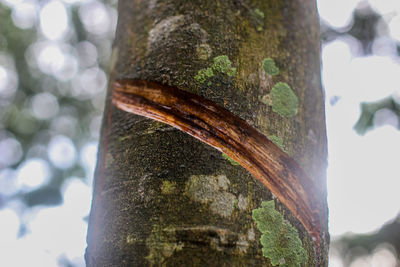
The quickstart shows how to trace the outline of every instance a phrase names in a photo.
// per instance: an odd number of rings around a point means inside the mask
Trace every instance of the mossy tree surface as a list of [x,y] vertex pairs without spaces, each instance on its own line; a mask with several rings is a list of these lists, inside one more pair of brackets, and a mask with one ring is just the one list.
[[[119,19],[114,47],[115,64],[112,69],[110,81],[122,78],[137,78],[166,84],[201,95],[217,103],[244,119],[267,136],[274,136],[289,155],[294,158],[321,189],[320,200],[326,208],[325,182],[326,148],[324,104],[320,81],[318,20],[314,0],[240,0],[236,1],[214,0],[135,0],[131,1],[119,0]],[[217,150],[172,127],[115,109],[108,97],[105,110],[96,172],[93,204],[90,218],[86,259],[89,266],[271,266],[271,260],[262,254],[261,233],[252,217],[252,210],[260,208],[262,202],[273,199],[272,194],[243,168],[230,162]],[[268,95],[277,83],[286,83],[297,97],[295,114],[284,116],[273,110],[273,103],[267,104],[259,99],[274,100]],[[287,222],[296,228],[307,255],[307,262],[301,266],[313,266],[315,261],[313,242],[298,220],[276,199],[278,210]],[[327,235],[324,236],[318,256],[323,267],[327,265]],[[324,209],[321,213],[322,230],[327,231],[327,213]],[[273,69],[272,75],[265,72],[264,58]]]

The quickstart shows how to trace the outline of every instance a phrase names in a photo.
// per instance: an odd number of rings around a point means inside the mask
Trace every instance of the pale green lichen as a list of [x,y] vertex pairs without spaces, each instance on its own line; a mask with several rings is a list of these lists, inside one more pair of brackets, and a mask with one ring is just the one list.
[[264,58],[262,62],[262,67],[265,73],[272,76],[280,74],[279,73],[279,69],[275,64],[274,60],[270,58]]
[[283,144],[283,139],[280,137],[274,135],[270,135],[272,136],[269,136],[269,139],[282,150],[286,152],[286,151]]
[[250,13],[251,19],[256,26],[257,31],[262,31],[264,22],[265,15],[264,14],[260,9],[256,8],[250,11]]
[[233,213],[234,207],[236,197],[231,193],[227,191],[229,187],[230,182],[226,175],[192,175],[186,183],[185,194],[195,201],[205,204],[209,204],[210,210],[214,213],[219,215],[223,217],[228,217]]
[[239,209],[243,211],[246,210],[248,203],[247,197],[246,197],[241,194],[240,194],[238,198],[238,202],[237,205]]
[[198,83],[202,84],[206,82],[207,80],[215,75],[224,74],[230,77],[232,77],[236,75],[236,68],[232,67],[232,64],[227,55],[220,55],[222,56],[218,56],[213,59],[213,64],[209,67],[199,70],[197,74],[194,78]]
[[177,186],[176,182],[171,182],[167,180],[165,181],[164,181],[161,187],[161,193],[163,194],[170,195],[168,194],[173,194],[176,190],[176,186]]
[[263,256],[270,259],[272,265],[301,267],[300,266],[307,261],[307,254],[305,249],[304,249],[297,230],[287,221],[283,217],[279,212],[275,210],[274,200],[262,202],[261,207],[252,211],[252,218],[256,223],[258,230],[262,233],[260,241],[263,247],[262,252]]
[[234,160],[229,157],[229,156],[224,153],[222,153],[222,157],[229,161],[231,164],[237,166],[235,165],[239,165],[239,163],[238,163]]
[[211,47],[207,44],[201,44],[196,47],[196,53],[199,59],[203,60],[207,60],[211,55],[212,51]]
[[271,100],[272,104],[272,110],[280,115],[284,117],[291,117],[297,114],[298,110],[298,98],[287,83],[279,82],[272,89],[270,93]]

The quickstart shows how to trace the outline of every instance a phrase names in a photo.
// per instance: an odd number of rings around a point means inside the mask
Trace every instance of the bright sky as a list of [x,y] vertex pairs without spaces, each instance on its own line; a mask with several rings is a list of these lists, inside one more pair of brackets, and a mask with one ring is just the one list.
[[[400,195],[398,191],[400,184],[398,165],[398,152],[400,148],[400,132],[395,128],[399,124],[397,117],[389,112],[385,112],[387,124],[368,132],[363,136],[357,135],[353,128],[360,114],[360,102],[376,101],[388,96],[400,96],[400,60],[397,54],[395,43],[382,36],[373,45],[374,55],[366,57],[357,57],[351,53],[357,46],[356,41],[350,37],[339,39],[324,45],[322,52],[323,73],[323,81],[326,93],[326,111],[328,136],[329,166],[327,171],[328,183],[328,199],[330,214],[330,231],[333,237],[351,232],[356,233],[363,233],[376,231],[385,223],[394,218],[399,212]],[[363,1],[355,0],[319,0],[318,5],[321,18],[330,25],[340,28],[346,26],[351,19],[351,10]],[[388,24],[390,36],[400,42],[400,0],[370,0],[369,2],[376,11],[381,13]],[[351,267],[363,267],[398,266],[392,247],[380,247],[375,249],[372,255],[364,256],[351,263]],[[330,257],[330,267],[344,267],[343,261],[333,248]],[[338,99],[335,104],[331,104],[329,100],[334,98]]]
[[[389,44],[383,49],[376,44],[376,55],[365,57],[356,57],[351,53],[356,41],[350,38],[336,40],[325,45],[322,50],[323,70],[323,80],[326,92],[326,100],[329,152],[328,185],[330,216],[330,230],[332,235],[339,235],[347,232],[364,233],[378,229],[382,224],[395,217],[399,211],[400,195],[397,190],[400,185],[398,177],[398,152],[400,148],[400,132],[393,127],[398,125],[397,118],[393,115],[390,119],[393,126],[386,125],[369,132],[364,136],[357,135],[353,128],[360,114],[359,103],[365,101],[377,101],[387,96],[394,95],[398,96],[400,92],[400,61],[399,57],[393,58],[396,53],[396,47]],[[346,25],[350,18],[340,11],[354,7],[359,1],[350,1],[346,0],[336,1],[320,0],[318,5],[322,18],[332,25],[339,27]],[[370,1],[373,8],[378,11],[382,11],[384,18],[389,17],[391,33],[396,33],[400,27],[400,2],[396,0],[392,1]],[[339,99],[333,106],[329,100],[333,97]],[[339,10],[340,16],[331,14],[332,10]],[[397,38],[395,34],[391,37]]]
[[[395,217],[399,211],[400,195],[398,191],[400,184],[398,165],[398,153],[400,149],[400,132],[390,125],[382,126],[360,137],[352,130],[360,114],[359,102],[378,100],[390,95],[400,95],[400,58],[394,58],[396,45],[383,36],[374,45],[375,55],[361,58],[351,54],[357,44],[352,38],[339,39],[324,45],[322,52],[323,66],[323,80],[326,92],[329,151],[328,186],[330,214],[330,232],[334,236],[349,232],[363,233],[378,229],[382,224]],[[52,208],[37,208],[32,212],[33,217],[23,238],[16,239],[19,229],[20,217],[23,207],[18,203],[11,203],[10,207],[0,210],[0,266],[60,266],[65,258],[79,266],[84,266],[83,255],[86,244],[85,240],[87,224],[83,219],[89,212],[91,196],[91,186],[74,177],[64,185],[64,205]],[[14,9],[12,15],[15,24],[22,28],[34,27],[37,22],[45,39],[33,45],[27,53],[28,61],[38,66],[40,70],[62,81],[72,80],[73,88],[71,94],[89,98],[106,86],[107,80],[104,72],[95,65],[97,50],[90,42],[81,43],[79,51],[74,51],[62,40],[68,35],[70,21],[68,17],[69,7],[80,0],[51,0],[39,5],[37,0],[0,0]],[[33,158],[20,166],[18,170],[5,169],[0,172],[0,190],[12,194],[19,185],[27,191],[36,188],[50,179],[48,163],[38,158]],[[97,142],[88,143],[79,152],[67,136],[59,135],[51,139],[48,149],[48,156],[52,163],[60,169],[67,168],[79,160],[83,162],[90,177],[94,171]],[[345,27],[351,20],[352,11],[362,0],[317,0],[321,19],[335,27]],[[98,0],[86,1],[78,11],[86,29],[94,34],[104,34],[105,26],[115,21],[115,14],[111,12]],[[373,8],[382,14],[389,25],[389,34],[400,42],[400,0],[368,0]],[[51,93],[42,93],[31,100],[31,113],[39,119],[48,120],[56,116],[59,110],[57,99]],[[14,94],[17,87],[15,72],[9,58],[0,54],[0,94]],[[23,153],[17,139],[9,138],[0,141],[0,165],[19,161]],[[380,248],[368,259],[362,259],[352,267],[365,266],[393,266],[387,249]],[[74,124],[75,119],[66,116],[58,118],[66,125]],[[340,259],[332,257],[331,266],[342,267]],[[78,64],[90,67],[82,73],[78,73]],[[392,125],[398,125],[397,117],[389,119]],[[92,125],[97,132],[100,118]],[[334,105],[329,103],[332,98],[338,99]],[[8,188],[2,187],[2,181],[7,181]],[[10,183],[7,179],[13,179],[15,184]],[[90,88],[83,84],[94,84]],[[54,127],[60,127],[54,121]],[[24,257],[20,256],[23,249]]]
[[[352,58],[350,54],[350,48],[346,42],[338,40],[326,45],[323,50],[323,60],[324,64],[323,73],[327,99],[327,110],[329,153],[328,182],[330,213],[330,230],[333,235],[342,234],[349,231],[360,233],[374,230],[393,217],[399,212],[400,195],[396,190],[400,185],[397,168],[398,160],[397,154],[400,148],[400,132],[390,125],[386,125],[369,132],[364,136],[357,135],[353,129],[360,113],[359,103],[363,101],[375,101],[392,94],[398,94],[400,82],[400,65],[388,57],[374,56],[359,58]],[[340,98],[334,105],[329,104],[329,99],[335,96]],[[393,115],[393,124],[398,125],[397,118]]]

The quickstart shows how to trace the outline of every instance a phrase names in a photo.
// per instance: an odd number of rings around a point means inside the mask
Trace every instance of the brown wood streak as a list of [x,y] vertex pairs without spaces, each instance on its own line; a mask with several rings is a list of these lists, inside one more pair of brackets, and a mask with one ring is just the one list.
[[170,125],[183,131],[223,152],[251,173],[273,193],[298,219],[313,238],[318,249],[320,236],[320,232],[318,191],[313,182],[305,173],[297,163],[262,134],[243,120],[222,107],[200,96],[172,87],[156,83],[140,80],[127,79],[115,81],[111,100],[121,110],[150,118]]

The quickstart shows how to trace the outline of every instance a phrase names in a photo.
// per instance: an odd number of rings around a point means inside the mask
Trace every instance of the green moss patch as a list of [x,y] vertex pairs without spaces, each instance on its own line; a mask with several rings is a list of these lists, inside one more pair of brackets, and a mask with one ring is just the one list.
[[214,58],[212,68],[217,72],[225,74],[231,77],[236,75],[236,68],[232,67],[232,64],[227,55],[222,55]]
[[291,117],[297,114],[298,110],[298,98],[287,83],[279,82],[272,89],[270,93],[273,111],[284,117]]
[[265,73],[272,76],[280,74],[279,69],[275,64],[274,60],[270,58],[264,58],[262,62],[262,67]]
[[195,79],[197,82],[202,84],[202,83],[206,82],[207,79],[212,77],[214,76],[214,72],[213,72],[212,68],[205,68],[207,69],[202,69],[198,71],[198,73],[195,77]]
[[198,83],[202,84],[206,82],[207,80],[215,75],[218,75],[223,74],[232,77],[236,75],[236,68],[232,67],[232,64],[227,55],[220,55],[222,56],[218,56],[213,59],[213,63],[210,67],[204,68],[198,71],[198,73],[194,78]]
[[192,175],[189,179],[186,184],[185,190],[185,194],[193,200],[207,205],[213,213],[217,214],[223,217],[227,217],[231,216],[233,211],[236,198],[232,193],[228,192],[230,183],[230,180],[224,175]]
[[202,60],[206,60],[210,57],[212,52],[211,47],[207,44],[200,44],[200,45],[196,47],[196,51],[198,58]]
[[258,230],[262,233],[260,241],[263,247],[262,252],[263,256],[270,259],[272,265],[300,267],[304,263],[307,261],[307,255],[305,250],[303,247],[297,231],[292,225],[283,218],[282,214],[275,210],[274,200],[262,202],[261,207],[252,211],[252,219],[256,222]]

